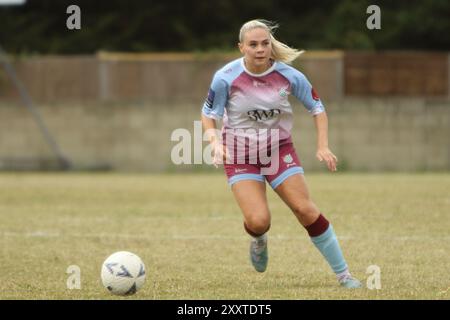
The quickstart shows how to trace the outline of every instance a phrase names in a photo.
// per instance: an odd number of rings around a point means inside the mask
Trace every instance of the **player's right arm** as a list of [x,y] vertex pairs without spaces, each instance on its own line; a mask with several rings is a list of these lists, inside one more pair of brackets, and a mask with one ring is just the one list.
[[220,120],[223,116],[225,107],[228,100],[228,83],[221,77],[219,73],[216,73],[212,81],[208,94],[202,109],[202,113],[201,117],[202,121],[202,125],[210,143],[213,153],[213,163],[217,169],[218,165],[219,164],[223,163],[224,148],[221,140],[219,131],[217,129],[217,120]]
[[217,128],[216,120],[208,117],[203,114],[201,116],[203,129],[211,146],[213,154],[213,165],[217,168],[219,164],[224,163],[220,160],[223,158],[223,145],[220,138],[219,132]]

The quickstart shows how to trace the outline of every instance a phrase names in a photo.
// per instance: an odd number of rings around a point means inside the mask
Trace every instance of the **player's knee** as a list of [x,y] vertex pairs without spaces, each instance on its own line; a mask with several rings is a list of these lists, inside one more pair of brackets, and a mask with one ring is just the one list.
[[306,217],[316,213],[318,210],[314,203],[311,201],[304,201],[304,202],[294,205],[292,209],[294,213],[297,217]]
[[244,226],[248,233],[254,236],[261,235],[268,231],[270,227],[270,217],[255,217],[257,216],[246,219]]

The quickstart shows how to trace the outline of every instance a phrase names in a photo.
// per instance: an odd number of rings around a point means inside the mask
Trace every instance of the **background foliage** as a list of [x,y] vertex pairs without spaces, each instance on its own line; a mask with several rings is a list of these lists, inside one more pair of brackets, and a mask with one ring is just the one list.
[[[277,21],[280,25],[277,35],[281,40],[294,47],[308,49],[355,49],[376,50],[391,49],[450,50],[450,6],[450,2],[445,0],[401,1],[385,1],[351,0],[335,1],[331,0],[313,1],[267,0],[250,1],[230,0],[203,0],[193,1],[179,0],[165,1],[133,0],[129,1],[117,0],[102,1],[82,0],[28,0],[26,5],[17,7],[0,7],[0,43],[9,51],[15,53],[53,53],[58,54],[91,53],[101,50],[122,51],[199,51],[232,50],[236,44],[238,31],[243,22],[257,17]],[[65,27],[68,15],[65,10],[72,3],[81,7],[81,30],[69,30]],[[381,30],[370,30],[366,29],[367,8],[371,3],[381,7]]]

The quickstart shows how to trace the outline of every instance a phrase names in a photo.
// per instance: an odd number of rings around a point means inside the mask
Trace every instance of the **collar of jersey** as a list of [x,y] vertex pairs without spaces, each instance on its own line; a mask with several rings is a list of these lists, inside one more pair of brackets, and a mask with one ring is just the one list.
[[257,74],[253,73],[248,70],[247,69],[244,63],[244,59],[242,56],[241,60],[241,64],[245,72],[254,77],[261,77],[266,75],[270,73],[275,69],[277,61],[273,61],[273,63],[271,67],[267,70],[262,73]]

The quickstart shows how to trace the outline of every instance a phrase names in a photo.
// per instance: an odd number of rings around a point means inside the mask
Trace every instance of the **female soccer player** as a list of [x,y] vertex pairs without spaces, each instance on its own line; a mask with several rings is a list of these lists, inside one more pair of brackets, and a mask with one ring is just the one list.
[[[317,157],[319,161],[325,161],[330,171],[336,171],[337,159],[328,146],[328,120],[323,104],[305,76],[290,65],[302,52],[291,48],[275,39],[272,33],[277,26],[266,20],[252,20],[242,25],[239,36],[239,49],[244,56],[229,63],[215,73],[208,95],[202,109],[202,118],[203,128],[207,132],[213,153],[214,165],[223,164],[231,189],[244,217],[244,228],[252,238],[250,246],[250,259],[257,272],[265,272],[268,261],[267,236],[271,219],[266,196],[266,180],[293,212],[298,220],[306,229],[314,244],[325,258],[336,275],[341,286],[348,288],[361,288],[361,283],[351,275],[332,226],[312,201],[304,177],[304,172],[292,143],[291,134],[293,113],[287,97],[292,94],[300,101],[313,116],[317,132]],[[222,134],[217,134],[216,121],[223,118]]]

